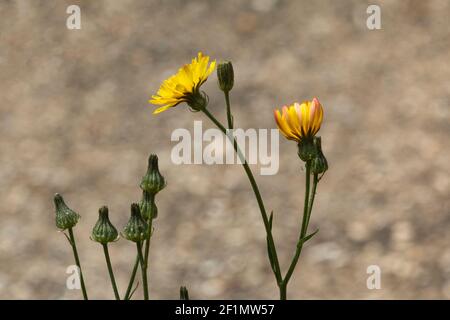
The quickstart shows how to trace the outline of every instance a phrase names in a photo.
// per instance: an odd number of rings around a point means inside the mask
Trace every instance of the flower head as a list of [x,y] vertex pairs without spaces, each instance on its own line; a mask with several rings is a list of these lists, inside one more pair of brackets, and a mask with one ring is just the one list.
[[143,177],[140,186],[142,190],[150,193],[154,195],[160,191],[165,188],[166,184],[165,178],[161,174],[159,170],[158,162],[158,158],[156,154],[151,154],[148,160],[148,168],[146,173]]
[[75,226],[80,218],[79,214],[75,212],[66,205],[62,196],[58,193],[54,195],[54,200],[56,215],[56,225],[58,229],[64,230],[72,228]]
[[295,103],[289,106],[283,106],[281,112],[278,110],[274,110],[275,120],[279,129],[286,138],[292,140],[299,142],[304,139],[312,138],[319,130],[323,119],[323,110],[322,106],[317,98],[313,98],[313,101],[307,101],[300,103]]
[[162,83],[156,95],[153,95],[150,103],[161,106],[152,113],[156,114],[162,112],[183,102],[187,102],[194,110],[197,103],[202,100],[199,90],[200,86],[205,82],[210,74],[214,71],[216,63],[214,60],[209,65],[209,56],[204,56],[200,51],[197,57],[193,58],[191,63],[187,64],[180,68],[176,74],[171,76]]
[[99,217],[92,231],[91,238],[94,241],[104,244],[118,240],[118,231],[110,221],[109,218],[108,209],[105,205],[99,209]]
[[139,205],[134,202],[131,206],[131,215],[129,220],[123,230],[122,235],[127,239],[134,242],[140,242],[148,238],[149,234],[148,226],[142,217],[140,211]]

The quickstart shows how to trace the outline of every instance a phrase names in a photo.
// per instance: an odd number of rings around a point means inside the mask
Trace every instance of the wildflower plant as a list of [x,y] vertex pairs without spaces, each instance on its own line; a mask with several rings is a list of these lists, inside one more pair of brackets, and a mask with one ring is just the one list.
[[[287,299],[287,287],[299,259],[304,244],[314,236],[318,230],[308,235],[308,229],[318,182],[328,168],[328,164],[321,148],[321,138],[316,136],[322,124],[324,112],[322,106],[317,98],[307,101],[286,106],[274,111],[275,121],[279,129],[286,138],[297,143],[299,157],[305,164],[305,196],[299,234],[295,252],[287,271],[284,275],[281,269],[272,232],[273,220],[273,212],[268,214],[257,183],[247,161],[244,156],[235,138],[228,132],[234,128],[234,124],[230,100],[230,92],[234,85],[234,71],[231,61],[220,62],[217,67],[218,87],[223,91],[226,105],[227,126],[221,123],[207,108],[209,100],[206,93],[200,91],[200,87],[212,72],[215,66],[215,60],[208,66],[210,58],[199,52],[197,57],[189,64],[184,65],[176,74],[170,77],[162,83],[157,93],[149,102],[160,107],[152,113],[157,114],[176,106],[185,101],[192,111],[201,112],[208,118],[227,136],[240,159],[254,193],[261,215],[266,235],[268,257],[280,294],[280,299]],[[187,297],[182,287],[180,297]],[[311,176],[314,178],[311,187]]]
[[[267,255],[279,292],[280,299],[287,299],[287,288],[301,254],[303,245],[319,231],[308,233],[308,229],[318,184],[328,168],[328,163],[322,151],[321,139],[317,134],[322,124],[324,113],[322,105],[317,98],[299,103],[295,102],[289,106],[284,106],[279,110],[274,110],[275,123],[283,135],[297,144],[297,153],[305,168],[305,191],[303,208],[299,226],[298,239],[294,254],[286,272],[281,269],[275,242],[272,231],[274,220],[273,210],[269,215],[254,175],[235,137],[230,133],[234,128],[234,120],[231,109],[230,93],[235,84],[233,64],[229,61],[222,62],[217,65],[218,86],[224,95],[227,119],[226,125],[219,121],[208,108],[209,99],[207,94],[200,89],[202,85],[216,68],[216,61],[211,61],[209,57],[200,52],[192,61],[179,69],[177,73],[165,80],[149,102],[157,106],[153,113],[158,114],[185,102],[193,112],[201,112],[226,135],[238,156],[249,181],[257,202],[266,235]],[[143,193],[140,201],[131,204],[131,213],[128,221],[120,234],[110,220],[108,207],[104,206],[99,209],[98,219],[91,232],[91,239],[102,246],[111,283],[116,300],[130,300],[139,285],[137,278],[139,268],[144,299],[149,300],[148,269],[151,240],[154,230],[154,221],[158,216],[158,208],[155,201],[158,193],[165,189],[167,182],[159,170],[158,157],[152,153],[148,160],[147,170],[141,180],[140,187]],[[136,249],[136,255],[125,294],[121,295],[116,282],[108,246],[121,238],[132,241]],[[63,232],[71,246],[76,264],[78,268],[81,287],[84,300],[88,299],[86,288],[73,230],[81,216],[66,205],[62,196],[57,193],[54,198],[56,227]],[[181,286],[179,296],[181,300],[189,300],[189,292],[185,286]]]

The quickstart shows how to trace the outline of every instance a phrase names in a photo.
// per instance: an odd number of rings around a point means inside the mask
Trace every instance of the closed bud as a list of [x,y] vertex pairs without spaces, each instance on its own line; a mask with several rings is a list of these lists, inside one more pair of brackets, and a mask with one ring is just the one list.
[[94,241],[104,244],[118,240],[118,232],[116,228],[112,224],[109,219],[108,213],[108,209],[105,205],[99,209],[99,217],[92,231],[91,238]]
[[141,201],[139,205],[141,214],[145,221],[149,221],[151,216],[152,220],[153,219],[157,218],[158,212],[157,206],[154,202],[154,195],[148,192],[144,191],[143,192],[143,193]]
[[62,196],[58,193],[54,195],[54,200],[56,215],[56,227],[62,230],[73,228],[77,223],[80,218],[80,215],[72,210],[66,205]]
[[148,238],[148,232],[149,232],[147,224],[142,217],[140,212],[139,205],[134,202],[131,206],[131,215],[129,220],[122,232],[123,236],[127,239],[134,242],[141,242]]
[[321,144],[321,137],[314,137],[314,144],[316,148],[317,152],[317,154],[314,158],[311,163],[311,170],[313,174],[319,174],[323,173],[328,170],[328,163],[322,151]]
[[315,158],[317,154],[317,150],[312,138],[304,138],[299,141],[298,146],[298,155],[302,161],[309,161]]
[[180,289],[180,300],[189,300],[189,294],[187,288],[185,286],[181,286]]
[[147,171],[142,180],[140,185],[141,189],[153,195],[157,194],[160,191],[165,188],[166,184],[164,177],[160,174],[158,164],[158,157],[152,153],[149,158],[148,163],[148,167]]
[[220,63],[219,63],[217,67],[217,73],[219,86],[221,90],[225,92],[229,92],[233,88],[234,82],[234,72],[232,64],[230,61],[225,61]]

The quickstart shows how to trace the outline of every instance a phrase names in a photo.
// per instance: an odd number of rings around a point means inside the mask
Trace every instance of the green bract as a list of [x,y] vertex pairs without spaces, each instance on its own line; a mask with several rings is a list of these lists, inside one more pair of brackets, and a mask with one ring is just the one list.
[[143,191],[142,199],[139,205],[140,207],[140,211],[143,218],[147,221],[151,218],[153,219],[157,218],[158,212],[157,206],[154,202],[154,195],[146,191]]
[[129,220],[122,232],[123,236],[127,239],[134,242],[141,242],[148,238],[148,226],[142,217],[140,212],[139,205],[134,202],[131,206],[131,215]]
[[217,74],[219,86],[221,90],[225,92],[229,92],[233,88],[234,82],[234,72],[232,64],[230,61],[225,61],[220,63],[219,63],[217,67]]
[[304,138],[299,141],[298,146],[298,155],[302,161],[307,161],[311,160],[316,157],[317,153],[317,149],[313,142],[313,138]]
[[80,218],[80,215],[69,208],[65,203],[63,197],[59,194],[55,194],[54,199],[55,208],[56,214],[56,225],[59,229],[63,230],[73,228],[77,223]]
[[153,154],[149,156],[148,164],[148,168],[146,173],[143,177],[140,185],[141,189],[151,194],[155,195],[160,191],[165,188],[166,184],[164,177],[160,174],[158,166],[158,157]]
[[321,144],[321,138],[319,137],[314,137],[314,144],[316,148],[317,152],[317,154],[314,158],[311,163],[311,169],[313,174],[318,174],[323,173],[328,170],[328,163],[322,151]]
[[107,244],[105,243],[116,241],[118,237],[118,232],[116,228],[112,224],[109,219],[108,209],[105,205],[99,209],[99,217],[92,231],[91,238],[94,241],[98,242],[102,244]]

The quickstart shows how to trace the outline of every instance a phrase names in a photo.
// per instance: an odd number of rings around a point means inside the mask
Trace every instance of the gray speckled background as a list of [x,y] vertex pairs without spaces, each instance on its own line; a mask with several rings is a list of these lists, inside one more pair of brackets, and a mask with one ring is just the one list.
[[[277,289],[266,258],[265,237],[256,202],[240,166],[176,166],[170,162],[171,132],[176,128],[192,128],[194,120],[203,119],[205,128],[211,125],[201,115],[188,112],[184,105],[155,117],[147,101],[162,80],[201,50],[217,59],[232,59],[236,73],[236,85],[231,97],[237,127],[274,128],[272,108],[318,95],[325,109],[325,119],[320,134],[331,167],[319,187],[311,228],[321,228],[319,233],[307,246],[289,287],[289,296],[296,299],[450,298],[450,202],[449,163],[450,40],[448,16],[450,9],[449,1],[382,1],[382,31],[369,31],[365,26],[367,2],[361,1],[289,1],[285,0],[221,1],[55,1],[0,1],[0,299],[79,299],[82,293],[65,289],[66,269],[74,261],[67,242],[55,229],[52,195],[58,191],[83,218],[75,230],[90,297],[103,300],[113,297],[100,246],[88,239],[100,205],[108,204],[112,221],[121,228],[128,218],[130,202],[140,199],[139,183],[150,151],[159,154],[161,170],[170,184],[158,197],[159,215],[152,244],[150,284],[152,298],[177,298],[179,285],[188,285],[192,298],[277,298]],[[303,175],[293,142],[281,140],[280,172],[274,176],[257,177],[268,208],[275,211],[274,232],[282,265],[286,268],[295,246],[303,196]],[[110,247],[119,287],[123,292],[134,257],[134,246],[123,239]],[[224,105],[214,74],[204,86],[210,97],[210,109],[224,120]],[[81,5],[82,30],[72,31],[65,28],[66,7],[70,4]],[[382,290],[366,289],[366,266],[378,264],[382,271]]]

